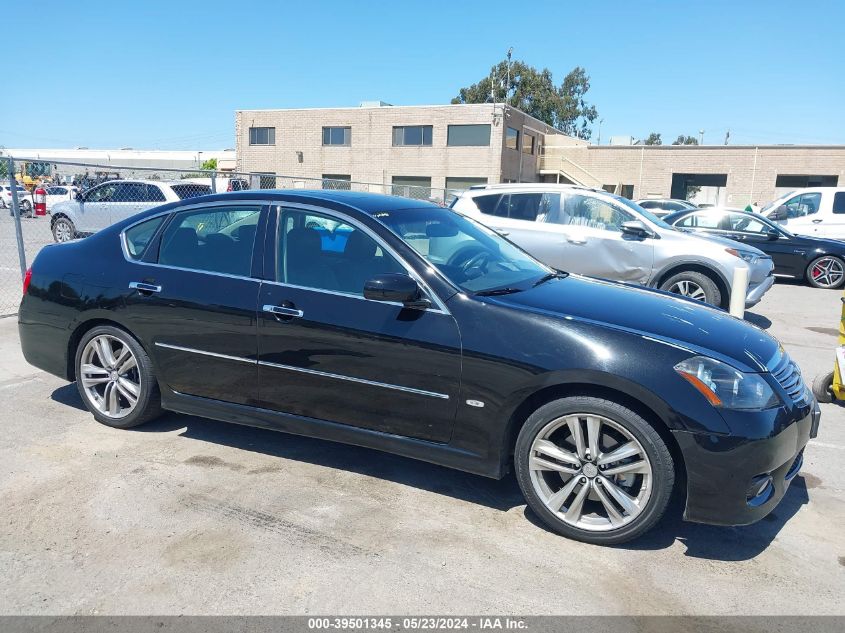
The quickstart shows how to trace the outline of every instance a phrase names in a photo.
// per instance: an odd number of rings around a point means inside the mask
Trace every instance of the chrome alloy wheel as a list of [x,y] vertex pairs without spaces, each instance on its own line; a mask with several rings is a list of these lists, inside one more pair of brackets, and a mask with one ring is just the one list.
[[535,491],[548,508],[561,520],[575,528],[595,532],[617,529],[633,521],[647,507],[652,491],[652,467],[645,450],[640,442],[627,430],[619,424],[605,417],[585,413],[567,415],[552,421],[543,428],[532,443],[529,459],[530,478]]
[[814,262],[810,270],[810,275],[814,283],[823,288],[833,288],[837,287],[845,276],[845,270],[841,261],[835,257],[827,256],[823,256]]
[[54,229],[56,241],[60,243],[69,241],[73,239],[73,232],[70,225],[65,221],[61,220],[57,220]]
[[704,289],[694,281],[686,280],[680,280],[669,287],[667,291],[696,300],[704,302],[706,301],[706,295]]
[[115,419],[126,417],[135,409],[141,389],[141,381],[136,359],[128,345],[116,337],[101,334],[89,341],[82,352],[78,375],[89,403],[105,416]]

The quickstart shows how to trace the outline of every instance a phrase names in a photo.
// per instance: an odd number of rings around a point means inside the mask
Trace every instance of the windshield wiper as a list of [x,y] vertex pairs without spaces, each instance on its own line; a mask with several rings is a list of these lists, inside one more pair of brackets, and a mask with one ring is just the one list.
[[521,289],[517,288],[509,287],[505,287],[501,288],[496,288],[488,290],[484,290],[480,291],[474,293],[475,296],[492,296],[505,295],[514,293],[521,292]]
[[546,282],[556,278],[563,278],[567,276],[567,273],[557,272],[550,273],[544,276],[532,285],[534,287],[538,286]]

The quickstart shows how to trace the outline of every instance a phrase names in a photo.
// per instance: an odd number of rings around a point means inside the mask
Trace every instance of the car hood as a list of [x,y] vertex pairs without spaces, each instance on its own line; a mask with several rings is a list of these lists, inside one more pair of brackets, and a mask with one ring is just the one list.
[[724,361],[743,371],[764,371],[767,362],[775,356],[779,347],[778,341],[760,329],[719,309],[658,290],[573,275],[549,281],[531,289],[507,295],[484,298],[491,303],[584,322],[597,326],[621,330]]

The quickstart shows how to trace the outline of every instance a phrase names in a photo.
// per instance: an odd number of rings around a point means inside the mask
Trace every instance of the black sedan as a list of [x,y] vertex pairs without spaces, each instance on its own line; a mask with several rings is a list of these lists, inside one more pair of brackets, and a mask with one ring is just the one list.
[[705,232],[749,244],[771,256],[774,263],[774,274],[805,280],[812,286],[819,288],[836,289],[845,284],[845,242],[836,240],[794,235],[778,224],[759,214],[737,210],[710,208],[677,212],[662,218],[668,223],[681,229]]
[[755,522],[774,508],[801,467],[803,449],[818,427],[819,410],[798,369],[772,336],[720,310],[658,291],[580,277],[549,269],[491,230],[459,214],[425,202],[350,192],[247,191],[191,199],[149,210],[84,239],[43,248],[28,273],[18,319],[23,350],[29,363],[76,383],[84,403],[99,422],[119,429],[140,425],[167,410],[371,447],[499,479],[513,467],[529,506],[548,526],[564,535],[592,543],[615,544],[641,535],[659,520],[675,487],[685,485],[687,520],[729,525]]

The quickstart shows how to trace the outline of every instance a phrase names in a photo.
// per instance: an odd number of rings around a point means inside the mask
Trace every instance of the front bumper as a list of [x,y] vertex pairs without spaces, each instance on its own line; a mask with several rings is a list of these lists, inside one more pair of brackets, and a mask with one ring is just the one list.
[[[748,435],[741,436],[734,434],[728,436],[677,431],[673,433],[683,453],[687,469],[687,500],[684,518],[689,521],[720,525],[746,525],[762,519],[777,506],[800,469],[806,444],[818,431],[820,412],[817,402],[813,401],[799,411],[782,408],[759,412],[733,413],[735,420],[727,420],[731,428],[749,427]],[[770,482],[759,495],[749,492],[758,488],[757,482]]]
[[761,282],[755,285],[749,284],[748,290],[746,296],[745,307],[750,308],[757,304],[774,283],[774,276],[771,274]]

